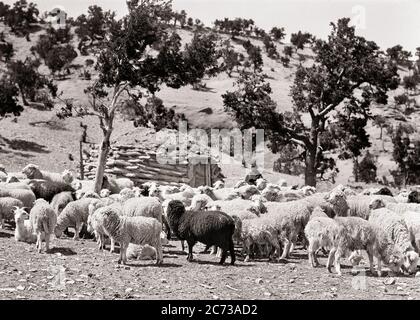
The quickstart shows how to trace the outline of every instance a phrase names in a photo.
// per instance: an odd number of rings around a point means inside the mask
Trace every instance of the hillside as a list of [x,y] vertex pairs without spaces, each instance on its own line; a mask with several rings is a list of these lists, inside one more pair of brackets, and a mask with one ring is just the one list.
[[[18,119],[3,119],[0,128],[1,143],[0,162],[10,171],[19,170],[29,162],[36,163],[51,170],[60,171],[66,168],[78,169],[80,122],[88,125],[88,140],[93,143],[100,141],[101,133],[98,126],[98,119],[91,117],[76,119],[59,120],[55,115],[56,110],[42,112],[32,108],[27,108]],[[157,95],[167,107],[174,107],[177,112],[185,113],[191,127],[202,128],[231,128],[236,125],[229,116],[224,112],[221,95],[232,88],[236,78],[235,71],[230,79],[224,72],[216,77],[203,80],[207,87],[207,91],[196,91],[189,86],[178,90],[163,88]],[[299,60],[298,55],[294,54],[289,67],[284,67],[281,63],[268,58],[264,52],[264,64],[263,71],[268,75],[273,91],[272,97],[277,103],[280,110],[291,110],[292,104],[289,92]],[[372,146],[370,151],[378,157],[378,177],[389,176],[389,170],[396,165],[392,160],[392,145],[389,137],[384,132],[384,143],[379,139],[379,129],[369,122],[368,131],[371,137]],[[62,98],[73,99],[76,104],[86,104],[87,98],[83,91],[90,81],[82,80],[79,76],[80,71],[75,71],[65,79],[57,82],[59,90],[63,92]],[[402,119],[416,128],[420,128],[420,110],[406,117],[394,105],[393,96],[401,94],[404,89],[400,88],[389,94],[389,104],[385,106],[373,105],[372,114],[382,114],[396,123]],[[43,30],[32,34],[30,43],[24,38],[15,37],[8,28],[0,23],[0,31],[5,31],[7,41],[12,42],[16,51],[15,58],[24,59],[30,54],[30,47],[34,45]],[[340,172],[336,183],[347,183],[352,175],[352,161],[341,161],[339,165]],[[276,156],[267,149],[265,157],[266,171],[265,176],[274,181],[286,175],[274,174],[271,169]],[[134,127],[131,123],[117,119],[114,132],[114,138],[130,132]],[[244,176],[244,169],[240,166],[224,168],[225,175],[232,181]],[[304,51],[299,50],[299,54],[306,57],[304,64],[311,64],[313,52],[307,47]],[[185,44],[192,38],[192,32],[185,30],[177,30]],[[85,61],[94,57],[82,57],[80,52],[73,64],[83,66]],[[232,42],[236,51],[247,54],[241,44]],[[301,183],[302,179],[295,177],[285,177],[292,183]],[[278,52],[282,53],[285,44],[277,44]],[[261,41],[252,39],[253,44],[264,47]],[[46,66],[40,66],[40,72],[48,73]],[[228,35],[220,34],[220,40],[228,39]],[[77,37],[73,38],[72,43],[77,47]],[[420,105],[420,96],[413,96],[416,100]],[[60,102],[56,101],[55,109],[60,108]],[[401,75],[407,74],[407,70],[401,69]]]

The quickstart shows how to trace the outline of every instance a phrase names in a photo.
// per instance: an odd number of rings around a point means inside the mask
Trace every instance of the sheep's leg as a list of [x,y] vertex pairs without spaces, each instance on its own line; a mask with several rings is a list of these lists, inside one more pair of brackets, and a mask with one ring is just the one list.
[[367,250],[368,257],[369,259],[370,271],[373,275],[374,273],[374,262],[373,255],[371,251],[372,250]]
[[282,255],[279,260],[280,261],[285,261],[289,253],[292,242],[287,239],[284,239],[285,244],[284,247],[284,251],[283,249]]
[[41,254],[42,244],[42,234],[43,233],[39,232],[37,234],[37,241],[36,246],[39,254],[40,252]]
[[214,245],[213,244],[212,249],[210,253],[212,255],[213,255],[217,254],[218,250],[218,247]]
[[335,253],[335,267],[337,274],[341,276],[342,275],[341,270],[340,260],[341,256],[342,255],[340,250],[337,250]]
[[228,249],[227,248],[223,248],[222,250],[221,248],[222,256],[221,254],[221,259],[219,263],[221,265],[223,265],[227,257],[227,253]]
[[378,255],[377,260],[377,271],[378,277],[381,277],[382,275],[382,262],[380,257]]
[[182,251],[185,251],[185,241],[183,240],[181,240],[181,245]]
[[79,240],[79,233],[81,228],[81,224],[78,222],[76,222],[75,229],[75,233],[73,239],[74,240]]
[[187,259],[189,262],[193,261],[193,249],[194,243],[190,242],[187,241],[188,245],[188,250],[189,250],[188,254]]
[[47,254],[48,253],[50,249],[49,250],[50,235],[50,234],[45,233],[46,250]]
[[115,241],[111,236],[110,239],[110,243],[111,241],[110,248],[110,252],[113,253],[115,252]]
[[159,240],[156,246],[155,245],[156,253],[156,264],[159,265],[163,263],[163,254],[161,242],[159,237]]
[[316,257],[317,248],[317,244],[316,241],[309,241],[308,250],[308,255],[309,261],[312,267],[315,268],[319,265],[318,261]]
[[223,250],[219,247],[216,247],[216,256],[217,258],[221,258]]
[[2,218],[1,221],[1,228],[4,229],[5,227],[5,219]]
[[229,249],[231,260],[231,265],[235,265],[234,264],[236,260],[235,254],[234,245],[233,239],[230,239],[229,245]]
[[118,261],[118,264],[122,264],[121,263],[125,265],[126,263],[126,250],[128,246],[125,242],[121,242],[120,245],[120,257]]
[[337,250],[337,248],[332,248],[329,254],[327,264],[326,266],[329,272],[331,273],[331,269],[333,258]]

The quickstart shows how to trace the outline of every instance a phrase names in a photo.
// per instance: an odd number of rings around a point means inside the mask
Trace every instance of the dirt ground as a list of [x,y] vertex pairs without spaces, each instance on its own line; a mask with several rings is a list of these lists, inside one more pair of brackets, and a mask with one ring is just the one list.
[[[277,299],[329,299],[420,299],[420,278],[403,276],[391,277],[386,274],[381,278],[370,275],[365,264],[361,266],[362,273],[357,276],[352,275],[352,271],[347,261],[343,258],[343,277],[328,273],[324,267],[313,269],[309,266],[305,250],[298,248],[288,263],[272,263],[265,260],[253,261],[245,263],[237,250],[238,261],[234,267],[229,264],[219,266],[217,257],[207,254],[200,254],[204,247],[198,243],[194,249],[194,262],[190,263],[186,261],[186,254],[181,251],[180,241],[171,241],[169,245],[164,246],[164,264],[158,268],[153,261],[130,261],[128,266],[117,265],[118,254],[111,254],[108,250],[99,252],[93,240],[82,240],[76,241],[66,238],[52,240],[51,253],[37,253],[34,245],[14,241],[13,230],[0,230],[0,299],[188,299],[228,299]],[[320,263],[325,266],[326,258],[320,257]]]

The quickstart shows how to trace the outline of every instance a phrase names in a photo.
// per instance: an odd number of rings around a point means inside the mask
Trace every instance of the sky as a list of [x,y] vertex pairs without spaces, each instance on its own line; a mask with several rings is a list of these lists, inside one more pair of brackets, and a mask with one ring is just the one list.
[[[289,37],[291,33],[301,30],[309,32],[320,38],[326,38],[331,29],[329,23],[343,17],[350,17],[357,29],[357,34],[374,41],[383,49],[399,44],[414,54],[415,48],[420,47],[420,0],[305,0],[173,0],[173,8],[178,11],[185,9],[188,15],[201,20],[210,27],[215,19],[240,17],[245,18],[252,18],[258,26],[267,30],[274,26],[284,27]],[[31,0],[37,4],[41,12],[53,9],[58,6],[62,6],[71,16],[76,16],[87,11],[88,5],[97,4],[106,9],[116,11],[119,16],[123,15],[127,12],[125,0]],[[11,4],[14,0],[3,0],[3,2]]]

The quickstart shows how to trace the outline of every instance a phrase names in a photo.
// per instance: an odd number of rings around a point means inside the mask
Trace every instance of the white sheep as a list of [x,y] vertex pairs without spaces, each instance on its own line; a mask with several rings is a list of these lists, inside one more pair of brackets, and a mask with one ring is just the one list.
[[245,180],[240,180],[235,184],[234,189],[236,189],[241,188],[241,187],[249,185]]
[[[151,246],[147,244],[145,245],[139,245],[131,243],[128,245],[127,252],[127,259],[130,260],[155,260],[156,258],[156,250]],[[164,232],[162,232],[161,235],[161,241],[162,245],[164,245],[168,244],[168,241]]]
[[215,201],[218,200],[231,200],[241,198],[241,196],[238,190],[233,188],[228,188],[214,189],[208,186],[202,186],[204,187],[199,187],[198,190],[202,193],[207,195]]
[[79,233],[84,222],[86,225],[89,214],[89,205],[92,203],[102,202],[100,199],[88,198],[83,198],[78,200],[71,202],[64,208],[57,220],[57,224],[55,230],[55,234],[57,238],[61,237],[62,233],[66,228],[71,227],[75,228],[75,231],[73,239],[78,241],[79,237]]
[[50,236],[54,231],[57,222],[57,218],[56,214],[53,209],[48,202],[43,199],[39,199],[35,201],[35,202],[33,207],[30,212],[30,221],[32,225],[33,231],[37,236],[36,247],[40,253],[42,249],[42,239],[45,239],[46,247],[46,252],[50,251],[49,250],[49,246]]
[[110,190],[111,194],[117,194],[122,190],[126,188],[131,189],[134,187],[134,182],[132,181],[128,178],[109,178],[108,176],[104,176],[103,181],[102,188]]
[[149,189],[149,197],[155,197],[159,198],[162,202],[166,200],[178,200],[180,201],[187,207],[191,205],[192,198],[197,194],[200,192],[196,191],[190,187],[186,188],[182,191],[177,193],[171,193],[171,191],[167,191],[171,189],[166,188],[162,188],[162,186],[159,186],[155,184],[152,184]]
[[404,258],[403,269],[409,273],[414,273],[416,270],[419,257],[418,253],[416,253],[411,241],[410,233],[403,218],[389,209],[385,208],[380,208],[372,211],[368,220],[385,232],[389,239],[394,243],[396,248],[404,254]]
[[263,191],[267,186],[268,182],[267,180],[263,178],[260,178],[256,180],[256,186],[258,190]]
[[418,212],[420,215],[420,204],[414,203],[387,203],[386,205],[386,209],[387,208],[399,215],[401,215],[408,211],[414,212]]
[[0,198],[0,218],[1,228],[4,229],[6,220],[13,220],[14,218],[14,210],[16,207],[20,207],[20,208],[24,206],[22,202],[22,201],[19,200],[11,197],[2,197],[4,198]]
[[[32,223],[31,223],[29,214],[26,212],[24,208],[19,208],[17,207],[14,212],[15,216],[15,220],[16,226],[14,235],[15,241],[19,241],[29,243],[36,243],[37,239],[37,235],[35,233],[33,229]],[[41,240],[45,240],[45,237],[41,239]]]
[[21,189],[0,189],[0,197],[9,197],[14,198],[19,200],[24,204],[22,205],[30,210],[33,206],[36,199],[35,195],[31,190]]
[[[384,232],[373,223],[359,217],[337,217],[333,220],[338,226],[338,230],[334,240],[334,244],[329,254],[327,265],[328,272],[331,272],[332,262],[334,258],[335,267],[337,274],[341,276],[340,258],[350,252],[357,250],[366,250],[369,258],[370,270],[374,274],[373,258],[376,257],[377,261],[377,268],[378,276],[382,276],[382,262],[385,262],[393,272],[398,272],[402,264],[403,260],[402,254],[389,240],[385,232]],[[314,220],[318,219],[322,218],[315,218]]]
[[144,197],[140,198],[133,198],[129,199],[123,203],[122,208],[122,215],[132,217],[137,216],[152,217],[156,219],[160,222],[162,222],[163,207],[161,203],[158,198],[154,197]]
[[41,171],[39,167],[40,166],[38,166],[34,164],[28,164],[27,166],[23,168],[21,172],[29,179],[40,179],[45,180],[62,183],[71,184],[73,180],[73,176],[72,172],[68,170],[64,170],[63,173],[54,173],[46,171]]
[[385,207],[385,203],[383,199],[379,196],[359,195],[351,196],[347,197],[347,201],[349,206],[349,216],[353,216],[362,218],[368,221],[371,210],[379,209],[380,208]]
[[205,210],[208,204],[212,203],[213,201],[208,195],[204,194],[197,194],[196,196],[195,194],[191,201],[191,206],[187,209],[185,210],[194,211]]
[[415,212],[407,211],[402,216],[410,233],[410,236],[413,247],[415,248],[416,252],[420,254],[420,214],[419,212]]
[[162,224],[154,218],[138,216],[130,217],[120,215],[119,210],[115,207],[109,206],[105,209],[100,211],[103,216],[103,227],[107,235],[116,241],[120,243],[120,256],[118,263],[126,264],[127,260],[126,252],[129,244],[130,243],[141,245],[145,245],[147,244],[155,248],[157,253],[156,258],[156,263],[160,265],[163,261],[162,247],[161,240]]
[[69,203],[74,201],[73,197],[72,192],[65,191],[55,195],[51,201],[51,205],[58,217],[60,215],[62,211]]
[[216,181],[213,185],[213,187],[215,190],[220,189],[225,187],[225,183],[223,181],[220,180]]

